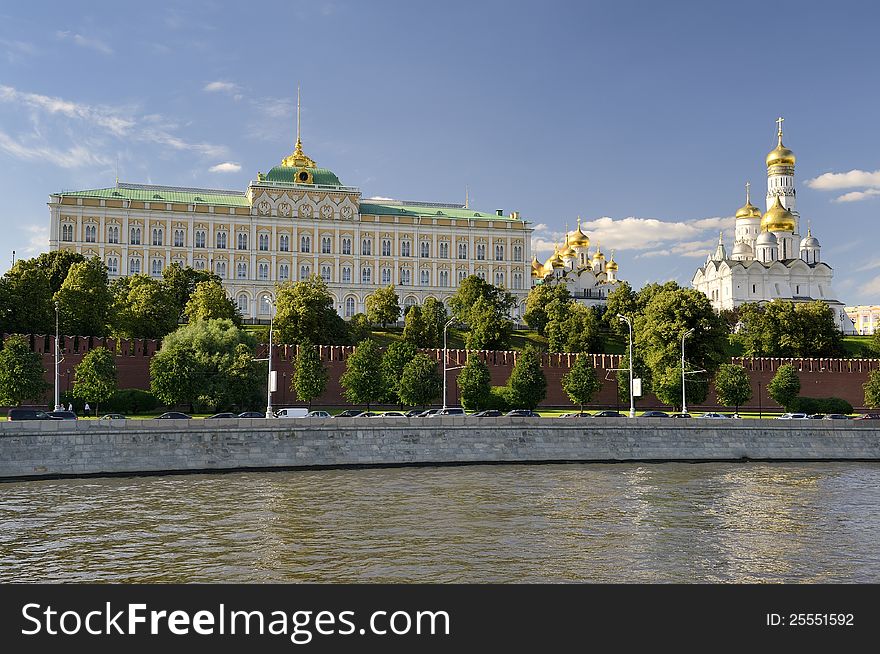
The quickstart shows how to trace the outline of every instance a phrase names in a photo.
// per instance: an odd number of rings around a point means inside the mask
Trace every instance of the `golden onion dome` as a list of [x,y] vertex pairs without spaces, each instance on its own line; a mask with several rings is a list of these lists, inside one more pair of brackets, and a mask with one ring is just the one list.
[[562,268],[566,266],[561,255],[558,248],[558,246],[548,261],[553,268]]
[[777,165],[794,167],[796,160],[794,153],[783,145],[782,140],[783,133],[781,124],[784,119],[780,118],[777,121],[779,126],[777,135],[778,141],[776,148],[769,152],[766,158],[766,164],[768,168]]
[[539,270],[543,267],[541,263],[539,261],[537,257],[537,255],[533,255],[533,260],[531,264],[532,271]]
[[619,265],[613,259],[614,255],[613,250],[611,256],[606,265],[606,270],[615,271],[619,270]]
[[599,244],[597,242],[597,249],[595,253],[592,258],[592,262],[597,262],[605,259],[605,255],[601,252]]
[[581,230],[580,217],[578,217],[578,225],[576,230],[568,233],[567,237],[570,245],[575,248],[585,248],[589,247],[590,243],[589,237]]
[[564,260],[569,260],[577,258],[577,253],[572,246],[569,241],[568,237],[566,237],[566,242],[561,251],[559,252]]
[[754,205],[751,204],[750,199],[750,183],[746,182],[746,204],[738,210],[735,215],[735,219],[759,218],[760,219],[762,215],[760,209]]
[[773,206],[764,214],[760,224],[762,232],[794,232],[796,228],[796,220],[792,213],[781,204],[780,196],[777,196]]

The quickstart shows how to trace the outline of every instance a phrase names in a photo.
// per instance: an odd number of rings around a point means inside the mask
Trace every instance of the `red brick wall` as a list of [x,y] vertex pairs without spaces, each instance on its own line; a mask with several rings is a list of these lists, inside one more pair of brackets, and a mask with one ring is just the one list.
[[[780,409],[768,396],[766,388],[779,366],[791,362],[800,372],[803,397],[841,397],[857,408],[863,409],[864,395],[862,387],[870,371],[880,369],[880,359],[807,359],[735,358],[731,362],[744,366],[752,378],[753,398],[745,410]],[[119,387],[149,389],[149,360],[161,346],[158,340],[82,337],[62,337],[61,390],[66,392],[73,383],[75,367],[91,348],[103,346],[117,353]],[[314,405],[346,405],[338,379],[345,369],[345,361],[354,348],[347,346],[320,346],[320,355],[328,369],[329,379],[327,391]],[[603,387],[591,407],[613,407],[628,408],[628,402],[617,402],[615,368],[621,367],[620,355],[590,354]],[[574,362],[575,354],[543,354],[542,362],[548,385],[544,406],[571,406],[560,385],[561,378]],[[278,390],[274,396],[274,404],[279,406],[299,404],[289,387],[295,350],[294,346],[276,346],[273,366],[278,372]],[[509,376],[518,353],[510,351],[484,351],[476,353],[488,363],[493,385],[503,385]],[[54,371],[54,337],[30,336],[34,351],[43,354],[47,382],[52,383]],[[458,403],[457,369],[448,372],[448,404]],[[467,354],[465,350],[449,350],[449,367],[464,365]],[[656,399],[649,395],[637,402],[637,409],[663,408]],[[719,408],[711,387],[709,396],[700,409]],[[423,351],[442,362],[442,350],[432,349]],[[258,357],[266,355],[266,345],[258,346]],[[45,399],[51,400],[51,390]]]

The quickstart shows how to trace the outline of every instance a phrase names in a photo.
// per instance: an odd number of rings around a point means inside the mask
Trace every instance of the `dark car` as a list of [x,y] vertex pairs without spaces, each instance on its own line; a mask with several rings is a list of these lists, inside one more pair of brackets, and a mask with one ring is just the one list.
[[855,420],[880,420],[880,414],[872,413],[864,414],[853,419]]
[[439,409],[433,408],[435,409],[431,409],[425,410],[415,416],[416,417],[428,417],[433,415],[439,412],[441,410]]
[[265,418],[265,413],[252,411],[248,411],[246,412],[242,412],[237,415],[238,418]]
[[651,411],[647,411],[643,413],[641,417],[658,418],[666,418],[670,417],[668,413],[661,411],[653,410]]
[[364,412],[361,410],[357,410],[351,409],[353,410],[346,410],[334,416],[335,418],[339,418],[354,417],[359,415]]
[[105,415],[100,418],[102,420],[124,420],[128,419],[126,415],[115,413],[111,413]]
[[7,417],[10,421],[33,420],[51,420],[56,419],[51,416],[45,411],[39,409],[27,408],[13,408],[8,411]]
[[588,412],[571,412],[569,413],[565,413],[560,416],[560,418],[569,418],[588,417],[592,417],[592,414]]
[[807,417],[810,419],[823,419],[825,418],[825,414],[818,413],[816,414],[812,414]]
[[191,419],[191,416],[181,412],[166,412],[155,418],[158,419]]
[[231,418],[235,418],[239,416],[231,412],[222,412],[207,417],[206,419],[212,419]]
[[505,415],[508,417],[541,417],[539,414],[531,410],[525,409],[518,409],[510,411]]
[[363,417],[377,417],[379,414],[369,411],[362,411],[351,417],[365,418]]
[[596,413],[593,417],[607,418],[608,417],[624,417],[620,412],[613,410],[604,410]]
[[76,420],[78,419],[75,413],[71,411],[61,410],[56,411],[48,412],[48,414],[51,418],[63,420]]
[[684,413],[678,412],[680,413],[676,413],[670,414],[671,419],[672,418],[692,418],[692,416],[688,413]]
[[414,417],[419,416],[419,415],[424,412],[422,410],[414,409],[415,410],[410,410],[405,413],[406,418],[407,417]]
[[471,414],[471,417],[500,417],[504,414],[500,410],[492,409],[487,409]]
[[850,416],[843,414],[827,414],[824,419],[829,420],[850,420]]

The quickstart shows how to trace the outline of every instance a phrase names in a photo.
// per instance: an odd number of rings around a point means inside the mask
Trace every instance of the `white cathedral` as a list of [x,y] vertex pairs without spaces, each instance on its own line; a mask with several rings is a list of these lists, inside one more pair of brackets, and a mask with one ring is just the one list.
[[696,272],[692,281],[693,287],[707,294],[716,310],[733,309],[745,303],[764,303],[777,299],[799,302],[823,301],[835,311],[838,327],[845,333],[856,333],[853,322],[844,309],[844,304],[835,297],[832,287],[833,269],[821,259],[821,245],[809,228],[805,239],[800,234],[800,215],[796,208],[796,191],[794,183],[795,154],[783,145],[782,118],[778,118],[777,145],[766,157],[768,183],[765,214],[750,202],[749,185],[746,185],[746,204],[737,211],[733,250],[728,256],[722,233],[715,251]]

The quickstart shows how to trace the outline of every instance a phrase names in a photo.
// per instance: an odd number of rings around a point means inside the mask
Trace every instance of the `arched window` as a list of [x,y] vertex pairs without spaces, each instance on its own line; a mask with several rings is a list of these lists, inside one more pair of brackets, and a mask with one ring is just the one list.
[[439,257],[445,259],[449,258],[449,242],[441,242],[439,245]]
[[362,267],[361,284],[368,284],[372,283],[371,280],[372,269],[368,267]]
[[260,233],[258,239],[258,247],[260,251],[269,251],[269,235],[264,233]]
[[388,239],[382,239],[382,256],[391,256],[391,241]]
[[180,229],[176,229],[174,232],[174,247],[184,247],[184,231]]
[[216,247],[222,249],[227,249],[227,232],[217,232],[216,239]]
[[389,284],[392,282],[391,275],[391,268],[382,268],[381,276],[382,284]]
[[494,276],[495,282],[494,281],[495,286],[499,286],[500,287],[504,286],[504,273],[502,272],[496,272]]
[[514,245],[513,248],[513,260],[519,262],[523,260],[522,256],[523,248],[519,245]]
[[248,250],[248,235],[244,233],[237,233],[237,250]]
[[108,229],[108,235],[107,242],[113,244],[119,244],[119,226],[110,226]]
[[401,268],[400,273],[400,285],[411,285],[411,271],[406,268]]
[[331,280],[332,271],[331,273],[331,266],[327,265],[323,265],[321,268],[321,276],[322,280],[329,283]]
[[289,269],[290,271],[289,264],[280,264],[279,269],[279,280],[285,281],[289,280]]
[[495,259],[498,261],[504,261],[504,245],[500,244],[496,244],[495,249]]
[[309,235],[303,235],[301,238],[301,246],[300,251],[304,253],[310,253],[311,249],[311,240]]
[[218,277],[222,279],[226,278],[226,262],[218,262],[215,267],[215,271]]
[[407,257],[411,256],[411,242],[408,240],[403,240],[400,244],[401,252],[401,256]]
[[459,271],[458,272],[458,283],[461,284],[467,276],[467,271],[465,270],[461,270]]
[[132,275],[140,274],[141,270],[141,261],[139,257],[132,257],[129,262],[129,274]]
[[513,289],[518,290],[522,289],[522,273],[513,273]]
[[342,238],[342,255],[351,255],[352,247],[352,242],[350,238]]
[[410,308],[416,305],[416,300],[414,297],[410,296],[405,299],[404,304],[404,308],[405,310]]
[[152,231],[152,246],[163,246],[163,230],[160,228],[154,228]]
[[426,258],[430,257],[430,242],[426,241],[422,241],[420,245],[420,255],[422,258]]
[[355,299],[350,296],[345,299],[344,308],[345,317],[351,317],[355,315]]
[[151,262],[151,275],[156,277],[161,276],[163,265],[162,259],[154,258]]
[[424,286],[430,285],[430,272],[427,270],[420,270],[420,284]]
[[68,224],[62,224],[61,229],[61,237],[63,241],[73,241],[73,226]]
[[113,275],[118,274],[118,257],[107,257],[107,264],[108,274]]
[[341,270],[342,283],[351,283],[351,268],[348,266],[343,266]]
[[96,235],[97,227],[93,225],[86,225],[85,230],[85,242],[90,243],[96,243]]
[[205,263],[204,259],[196,259],[194,262],[194,269],[199,270],[205,270]]
[[269,274],[269,264],[265,263],[259,263],[258,266],[258,276],[259,280],[268,280]]
[[362,241],[362,256],[370,256],[372,247],[372,240],[369,238],[363,238]]
[[458,259],[467,259],[468,257],[467,250],[468,252],[468,247],[466,243],[458,243]]
[[279,250],[283,252],[288,252],[290,248],[290,237],[287,235],[280,235],[279,238]]
[[134,227],[130,229],[130,244],[135,245],[141,245],[141,229],[138,227]]
[[307,280],[311,273],[309,265],[301,265],[300,270],[300,280]]
[[486,248],[485,244],[478,244],[476,247],[476,256],[477,260],[485,260],[485,256]]
[[248,298],[246,294],[240,294],[237,299],[238,309],[243,315],[247,315],[248,311]]
[[485,281],[486,279],[486,275],[485,271],[481,270],[476,272],[476,276]]
[[321,240],[321,254],[332,254],[332,241],[330,237],[324,236]]
[[197,230],[195,234],[195,248],[206,248],[206,232],[202,230]]
[[236,279],[247,279],[247,264],[243,262],[239,262],[236,267]]
[[449,272],[444,270],[439,272],[439,286],[444,287],[449,287]]

